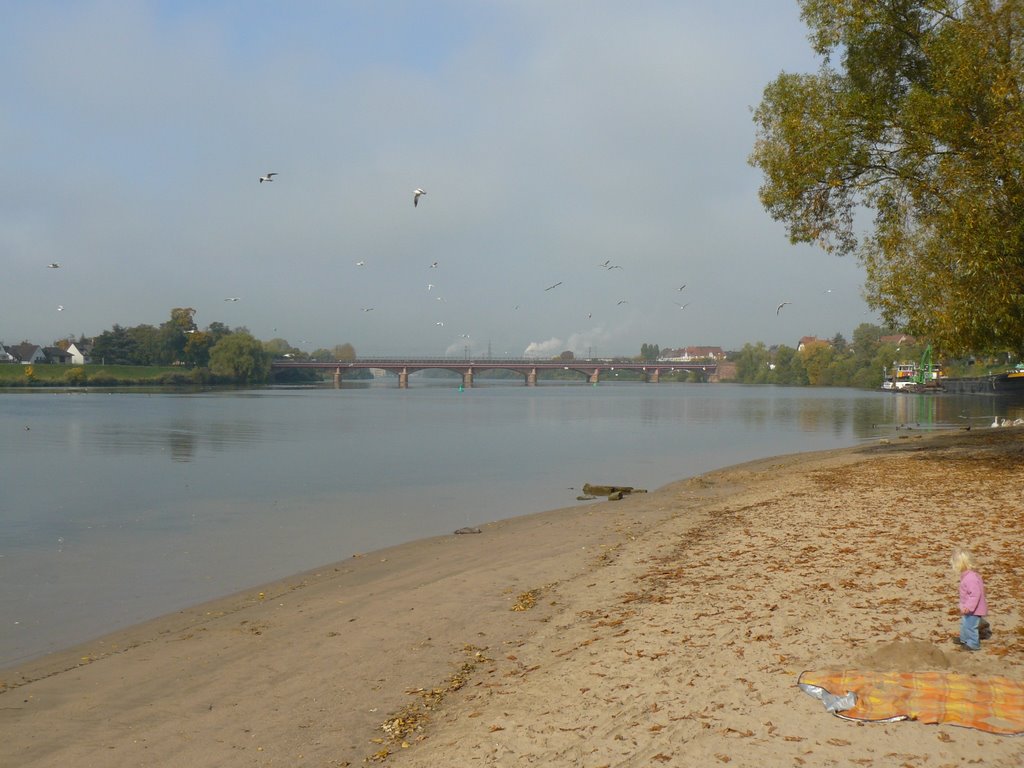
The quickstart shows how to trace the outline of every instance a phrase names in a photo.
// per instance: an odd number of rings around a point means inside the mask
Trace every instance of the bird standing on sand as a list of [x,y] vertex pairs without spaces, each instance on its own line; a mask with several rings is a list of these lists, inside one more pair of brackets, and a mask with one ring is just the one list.
[[274,176],[279,175],[275,172],[269,172],[264,175],[258,178],[260,183],[267,182],[272,182]]
[[782,301],[777,307],[777,308],[776,312],[778,316],[783,307],[789,304],[791,304],[791,302],[787,301]]
[[413,197],[414,207],[418,206],[418,201],[420,197],[426,195],[426,192],[422,188],[418,188],[413,191],[414,199]]

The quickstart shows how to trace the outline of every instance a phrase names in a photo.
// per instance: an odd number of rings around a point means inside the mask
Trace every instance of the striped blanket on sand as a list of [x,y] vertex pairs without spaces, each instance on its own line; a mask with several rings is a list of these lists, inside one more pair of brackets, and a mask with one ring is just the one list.
[[1012,735],[1024,733],[1024,683],[997,676],[982,677],[941,671],[915,672],[804,671],[798,679],[798,685],[806,692],[822,699],[822,691],[831,694],[831,701],[850,692],[855,694],[854,706],[834,712],[838,717],[866,721],[886,721],[909,719],[931,724],[944,723],[973,728],[991,733]]

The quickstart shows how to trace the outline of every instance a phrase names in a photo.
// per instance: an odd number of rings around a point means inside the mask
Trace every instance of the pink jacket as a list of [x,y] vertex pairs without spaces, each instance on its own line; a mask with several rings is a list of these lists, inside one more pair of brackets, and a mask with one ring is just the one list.
[[976,571],[969,570],[962,572],[959,588],[960,599],[959,604],[961,614],[970,614],[980,616],[986,616],[988,612],[984,586],[981,576]]

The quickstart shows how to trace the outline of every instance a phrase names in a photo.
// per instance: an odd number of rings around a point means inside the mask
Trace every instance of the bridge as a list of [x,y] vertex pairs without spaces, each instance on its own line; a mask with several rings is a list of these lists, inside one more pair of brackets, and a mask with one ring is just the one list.
[[429,369],[447,370],[460,373],[464,387],[472,387],[475,373],[490,370],[509,370],[523,375],[525,386],[536,386],[539,372],[556,370],[574,371],[587,378],[589,383],[597,384],[603,375],[621,371],[640,371],[647,383],[658,383],[662,374],[680,371],[700,371],[713,377],[717,375],[718,367],[715,362],[659,362],[616,361],[605,359],[541,360],[527,358],[517,359],[393,358],[367,358],[349,361],[292,360],[279,358],[272,361],[271,370],[314,369],[333,371],[335,386],[339,386],[345,374],[356,370],[381,369],[396,374],[400,388],[408,388],[410,374]]

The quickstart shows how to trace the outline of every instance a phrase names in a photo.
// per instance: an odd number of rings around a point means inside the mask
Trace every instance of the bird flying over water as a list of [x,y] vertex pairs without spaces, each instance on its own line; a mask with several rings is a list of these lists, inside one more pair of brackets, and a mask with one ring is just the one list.
[[61,264],[57,263],[51,263],[47,265],[48,268],[53,269],[57,269],[61,267]]
[[260,183],[267,182],[272,182],[274,176],[278,175],[277,172],[269,172],[258,178]]
[[689,304],[691,302],[688,302],[684,304],[677,304],[677,305],[680,310],[684,310]]
[[444,326],[444,322],[443,321],[439,321],[435,323],[436,326],[440,326],[442,327]]
[[355,263],[355,266],[360,267],[366,266],[365,265],[365,261],[361,260]]
[[556,287],[557,287],[563,284],[561,280],[552,285],[548,286],[545,290],[545,291],[549,291]]
[[620,305],[627,303],[629,302],[626,300],[620,300],[617,302],[617,306]]
[[414,207],[418,206],[418,201],[420,197],[426,195],[426,192],[422,188],[418,188],[413,191],[413,196]]
[[427,290],[430,291],[435,287],[434,284],[430,283],[428,283],[427,286]]
[[608,267],[610,263],[610,259],[606,259],[605,261],[597,265],[600,267],[607,268],[609,268]]
[[373,311],[374,307],[366,307],[362,308],[362,311],[365,312]]
[[777,307],[777,308],[776,312],[778,316],[783,307],[792,303],[789,301],[782,301]]
[[225,300],[223,301],[230,302],[236,302],[240,300],[240,297],[227,297],[223,299]]
[[438,261],[434,261],[430,264],[430,268],[437,268],[438,266]]
[[684,283],[676,290],[681,291],[685,289],[687,284],[685,283]]
[[62,305],[57,305],[57,311],[60,312],[64,310],[64,306]]

